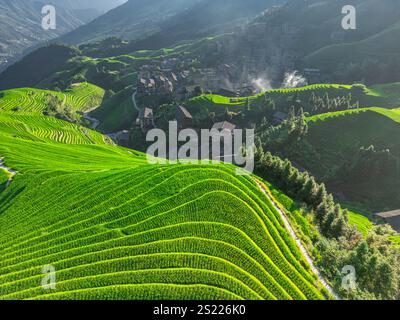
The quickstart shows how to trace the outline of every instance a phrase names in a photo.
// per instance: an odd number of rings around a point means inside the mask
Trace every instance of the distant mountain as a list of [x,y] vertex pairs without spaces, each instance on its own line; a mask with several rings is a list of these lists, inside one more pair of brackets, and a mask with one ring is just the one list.
[[42,41],[48,40],[77,27],[84,22],[75,16],[72,11],[64,7],[58,8],[57,17],[57,29],[46,31],[41,27],[42,17],[41,10],[44,5],[41,1],[25,0],[0,0],[0,52],[2,56],[9,56],[13,54],[19,53],[26,48]]
[[[114,8],[124,4],[128,0],[47,0],[45,4],[52,4],[66,8],[67,8],[74,12],[74,14],[84,22],[86,23],[105,13]],[[43,2],[46,0],[38,0]]]
[[248,0],[244,1],[240,0],[203,0],[196,4],[192,7],[180,13],[168,20],[160,26],[161,30],[153,35],[137,43],[133,48],[137,50],[144,49],[158,49],[172,45],[178,41],[185,40],[191,40],[202,37],[232,31],[233,27],[237,26],[239,22],[246,22],[246,20],[251,20],[256,16],[263,13],[266,9],[279,4],[283,4],[286,0]]
[[348,4],[348,0],[331,0],[327,1],[315,0],[292,0],[283,6],[270,10],[233,34],[217,39],[212,58],[220,64],[226,63],[236,65],[243,68],[243,72],[247,77],[249,72],[263,77],[276,84],[282,83],[284,73],[296,70],[303,72],[305,68],[320,69],[319,82],[340,82],[344,83],[364,81],[369,84],[374,83],[394,82],[400,80],[400,59],[398,55],[400,48],[398,37],[400,33],[400,2],[396,0],[355,0],[351,3],[356,7],[357,19],[357,30],[344,30],[341,23],[344,16],[341,9]]
[[339,37],[338,41],[332,41],[307,54],[305,58],[305,66],[307,67],[320,69],[322,74],[326,76],[325,80],[339,82],[357,82],[362,81],[368,84],[376,83],[395,82],[400,80],[400,44],[398,40],[400,35],[400,2],[393,0],[367,0],[365,1],[360,1],[356,6],[358,16],[357,18],[357,30],[335,32]]
[[177,41],[197,38],[203,36],[223,32],[245,19],[251,19],[273,5],[282,4],[286,0],[174,0],[166,2],[165,0],[129,0],[126,4],[117,8],[98,18],[87,25],[81,27],[65,36],[60,40],[68,44],[80,44],[85,42],[98,41],[108,37],[118,37],[128,40],[139,40],[137,44],[132,46],[132,50],[139,49],[156,49],[173,44]]
[[[20,0],[0,0],[0,67],[16,56],[22,53],[25,49],[47,40],[53,39],[74,29],[86,23],[117,5],[124,3],[124,0]],[[57,21],[57,26],[56,30],[45,30],[41,27],[42,17],[43,17],[41,12],[44,5],[53,5],[56,7]]]
[[128,1],[129,0],[53,0],[49,2],[58,3],[64,6],[79,10],[84,9],[91,9],[104,13],[118,6],[119,6]]
[[[131,54],[139,49],[148,48],[166,47],[181,40],[208,37],[199,43],[187,42],[185,50],[191,57],[198,59],[203,67],[218,68],[224,65],[232,66],[229,76],[224,82],[226,86],[239,86],[254,81],[266,84],[259,90],[280,86],[284,79],[285,73],[292,73],[297,70],[307,77],[305,68],[320,69],[318,79],[310,82],[334,82],[343,83],[364,82],[368,84],[396,82],[400,80],[400,63],[398,37],[400,33],[400,2],[393,0],[353,0],[357,10],[357,29],[344,31],[341,26],[342,7],[347,4],[347,0],[291,0],[280,6],[271,7],[275,2],[269,2],[270,6],[267,11],[262,9],[267,1],[255,0],[246,1],[246,5],[254,4],[246,9],[243,1],[235,0],[194,0],[189,8],[182,9],[183,0],[169,1],[168,20],[156,15],[162,8],[163,0],[154,0],[151,5],[142,0],[132,0],[111,11],[67,36],[78,35],[95,36],[101,38],[116,32],[123,33],[129,30],[128,26],[134,19],[138,24],[131,30],[143,40],[125,41],[109,38],[104,41],[81,46],[78,54],[83,64],[88,63],[84,56],[93,58],[110,57]],[[1,74],[0,88],[20,87],[28,79],[23,71],[28,60],[25,60]],[[35,61],[46,61],[52,50],[42,50],[35,55]],[[31,79],[32,87],[45,79],[51,79],[51,73],[46,73],[39,79]],[[64,75],[70,79],[83,74],[77,66],[75,71]],[[105,35],[89,29],[96,25],[101,26],[106,31]],[[144,31],[139,35],[140,29],[151,33],[147,28],[152,26],[156,29],[147,38]],[[134,14],[131,6],[135,3],[140,5]],[[172,6],[180,12],[173,15]],[[134,59],[128,63],[134,69]],[[222,3],[230,4],[223,8]],[[132,56],[141,56],[140,52]],[[101,85],[101,78],[96,84]],[[124,32],[122,24],[127,27]],[[115,28],[110,28],[115,23]]]
[[71,32],[59,40],[67,44],[79,44],[92,41],[101,40],[106,38],[115,36],[127,39],[132,39],[143,38],[159,31],[161,23],[180,12],[202,0],[129,0],[128,2],[110,11],[91,22]]

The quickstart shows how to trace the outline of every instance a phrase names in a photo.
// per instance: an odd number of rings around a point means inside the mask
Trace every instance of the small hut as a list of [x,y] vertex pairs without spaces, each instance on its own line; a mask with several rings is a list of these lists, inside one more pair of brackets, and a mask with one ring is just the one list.
[[395,231],[400,232],[400,209],[398,210],[396,210],[387,212],[379,213],[375,214],[376,219],[379,221],[389,224]]

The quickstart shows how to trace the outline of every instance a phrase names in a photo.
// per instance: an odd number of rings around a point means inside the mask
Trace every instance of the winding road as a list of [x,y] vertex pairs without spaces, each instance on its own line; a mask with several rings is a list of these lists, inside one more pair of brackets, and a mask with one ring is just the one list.
[[2,158],[0,158],[0,168],[4,169],[6,171],[10,174],[10,177],[7,182],[6,187],[8,187],[11,183],[13,178],[17,173],[16,171],[11,169],[11,168],[6,167],[4,164],[4,159]]
[[91,121],[91,126],[90,124],[89,128],[94,130],[99,126],[100,122],[99,120],[90,116],[89,117],[89,113],[93,111],[99,107],[97,106],[85,112],[83,112],[83,115],[84,119]]
[[[137,110],[137,111],[140,117],[141,110],[138,106],[136,99],[137,94],[137,90],[135,90],[132,96],[132,100],[135,110]],[[152,124],[154,128],[156,127],[154,119],[154,117],[151,119],[152,123]]]
[[140,113],[141,110],[140,109],[137,104],[136,99],[137,94],[137,90],[135,90],[132,96],[132,100],[134,105],[134,108]]
[[303,245],[300,239],[296,234],[289,221],[286,215],[277,203],[270,195],[263,184],[259,180],[255,180],[257,184],[262,191],[269,199],[275,208],[282,218],[286,228],[289,232],[291,236],[295,241],[306,260],[310,266],[312,271],[316,274],[319,280],[322,284],[329,292],[335,299],[340,300],[340,298],[334,291],[314,264],[313,260],[306,249]]

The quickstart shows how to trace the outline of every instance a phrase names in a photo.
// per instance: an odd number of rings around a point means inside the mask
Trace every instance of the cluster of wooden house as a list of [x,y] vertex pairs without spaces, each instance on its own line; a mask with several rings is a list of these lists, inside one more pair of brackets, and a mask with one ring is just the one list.
[[178,82],[176,74],[172,73],[168,76],[162,73],[154,74],[149,74],[147,75],[142,74],[139,78],[138,83],[138,94],[158,94],[160,95],[171,94],[174,92],[174,83]]
[[140,67],[138,79],[138,94],[156,94],[160,95],[171,94],[178,88],[184,85],[187,79],[190,74],[189,67],[193,62],[193,59],[183,60],[176,58],[167,58],[169,59],[153,60],[148,62]]

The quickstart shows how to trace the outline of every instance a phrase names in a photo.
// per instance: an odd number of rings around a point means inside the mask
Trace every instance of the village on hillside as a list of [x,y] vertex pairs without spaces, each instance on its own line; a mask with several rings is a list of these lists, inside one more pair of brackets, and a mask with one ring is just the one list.
[[[190,128],[197,129],[193,120],[194,116],[185,106],[189,99],[206,94],[214,94],[230,98],[230,103],[238,103],[241,97],[249,97],[261,92],[260,89],[255,82],[248,78],[244,80],[233,82],[241,71],[235,64],[222,64],[215,68],[211,67],[202,67],[198,59],[192,58],[163,57],[159,59],[148,60],[139,67],[134,80],[135,85],[132,105],[137,116],[131,128],[115,133],[107,134],[122,146],[129,146],[133,130],[136,131],[135,138],[142,137],[144,143],[146,133],[153,128],[160,127],[159,111],[160,105],[169,105],[169,114],[173,113],[174,117],[169,117],[169,121],[176,120],[180,129]],[[307,69],[303,71],[311,82],[318,79],[319,69]],[[286,113],[278,111],[273,116],[273,124],[278,125],[288,117]],[[217,120],[226,124],[226,128],[236,128],[240,124],[232,123],[228,116],[224,119]],[[140,131],[141,135],[136,132]]]

